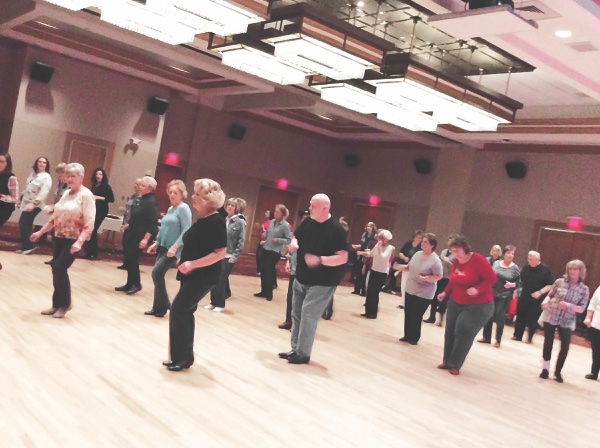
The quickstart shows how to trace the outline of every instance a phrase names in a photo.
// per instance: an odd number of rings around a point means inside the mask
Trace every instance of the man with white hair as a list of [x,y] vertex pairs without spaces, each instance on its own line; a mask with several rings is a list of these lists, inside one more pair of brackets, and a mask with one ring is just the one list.
[[528,336],[527,343],[531,343],[536,330],[538,326],[537,322],[541,313],[541,305],[544,295],[549,292],[552,287],[554,282],[554,278],[550,269],[547,265],[541,262],[541,257],[538,251],[530,251],[527,258],[528,264],[524,266],[521,272],[521,281],[522,285],[518,300],[515,326],[514,333],[512,340],[522,341],[526,326],[528,329]]
[[347,263],[348,250],[345,232],[339,222],[331,217],[329,196],[321,193],[312,197],[309,208],[310,218],[304,220],[295,231],[294,237],[289,247],[290,251],[298,250],[297,259],[296,278],[293,285],[291,351],[279,353],[279,357],[287,360],[292,364],[304,364],[309,363],[318,322],[322,315],[343,275],[343,266]]

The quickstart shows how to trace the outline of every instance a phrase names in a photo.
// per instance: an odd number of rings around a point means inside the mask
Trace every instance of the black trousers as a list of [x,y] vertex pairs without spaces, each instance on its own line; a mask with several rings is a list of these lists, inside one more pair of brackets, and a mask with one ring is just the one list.
[[291,314],[292,312],[293,286],[296,277],[295,275],[290,275],[287,294],[286,315],[286,322],[292,322]]
[[597,376],[600,372],[600,330],[592,327],[588,329],[589,338],[591,342],[592,352],[592,362],[591,373]]
[[269,250],[263,250],[262,258],[261,277],[261,292],[267,297],[272,298],[274,285],[275,285],[277,280],[276,271],[276,265],[280,258],[280,254],[277,252]]
[[259,242],[259,244],[256,250],[256,270],[257,274],[260,273],[260,269],[262,268],[262,264],[263,252],[264,251],[263,247]]
[[500,298],[494,297],[494,313],[484,327],[483,332],[483,339],[491,340],[492,331],[494,322],[496,325],[496,329],[495,340],[500,343],[501,341],[506,320],[506,313],[512,297],[504,298]]
[[528,328],[528,339],[531,341],[535,332],[539,327],[537,322],[541,313],[541,299],[536,300],[529,296],[527,297],[519,297],[517,304],[516,320],[514,330],[514,337],[521,340],[524,334],[525,328]]
[[211,291],[215,284],[205,284],[200,280],[186,280],[181,282],[179,290],[171,306],[169,321],[170,351],[170,360],[176,363],[187,361],[193,362],[194,358],[193,350],[195,329],[195,320],[194,313],[198,306],[199,301]]
[[0,202],[0,227],[8,220],[14,211],[15,209],[15,204],[10,203]]
[[37,207],[30,211],[22,211],[19,221],[19,225],[21,237],[21,250],[29,250],[34,248],[35,244],[29,240],[32,233],[33,225],[35,219],[37,215],[41,212],[41,208]]
[[548,362],[551,358],[551,357],[555,333],[557,329],[561,344],[558,358],[556,363],[555,372],[560,373],[564,365],[569,349],[572,331],[572,330],[555,325],[551,325],[544,321],[544,334],[543,355],[543,359]]
[[427,299],[405,292],[405,306],[404,311],[405,315],[404,326],[404,337],[410,342],[418,342],[421,336],[421,328],[423,316],[431,301]]
[[378,312],[379,294],[386,280],[387,274],[371,270],[369,274],[369,279],[367,287],[366,295],[365,314],[371,317],[376,317]]
[[439,302],[437,298],[440,293],[443,292],[449,281],[449,278],[442,278],[437,282],[436,287],[436,291],[434,297],[430,302],[431,307],[430,310],[429,320],[434,322],[436,313],[438,311],[443,314],[445,311],[445,300],[444,302],[444,306],[442,307]]
[[52,307],[57,308],[66,307],[70,307],[71,303],[71,286],[68,272],[68,268],[72,265],[76,258],[76,254],[71,254],[70,249],[76,240],[54,237],[54,248],[53,257],[51,265],[52,269],[54,291],[52,298]]
[[88,256],[92,255],[96,256],[98,252],[98,230],[102,223],[106,217],[106,214],[97,214],[95,219],[94,228],[91,234],[90,239],[86,244],[85,248],[86,250],[86,255]]
[[228,282],[229,276],[235,264],[229,262],[229,258],[224,258],[221,262],[221,270],[219,278],[217,285],[211,290],[210,297],[211,304],[216,307],[225,308],[225,304],[227,296],[227,292]]
[[362,260],[357,260],[353,266],[354,278],[354,292],[358,294],[365,294],[365,290],[366,286],[365,282],[366,278],[362,271],[364,264]]
[[124,265],[127,272],[127,280],[126,285],[130,287],[137,286],[141,286],[139,259],[142,251],[139,247],[139,241],[127,241],[124,245]]

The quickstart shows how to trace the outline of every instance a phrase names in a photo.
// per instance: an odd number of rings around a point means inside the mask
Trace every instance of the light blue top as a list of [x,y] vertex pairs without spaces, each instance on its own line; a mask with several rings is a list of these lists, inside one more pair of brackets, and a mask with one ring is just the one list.
[[190,208],[186,203],[182,203],[174,209],[171,205],[161,221],[160,230],[157,237],[157,244],[168,249],[174,244],[179,244],[180,245],[176,253],[176,258],[180,259],[183,244],[182,237],[185,232],[189,229],[192,223],[192,214]]

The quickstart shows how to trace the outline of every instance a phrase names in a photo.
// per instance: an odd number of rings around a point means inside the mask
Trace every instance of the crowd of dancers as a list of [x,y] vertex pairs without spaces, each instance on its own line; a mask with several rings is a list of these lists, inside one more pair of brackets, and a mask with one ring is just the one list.
[[[349,252],[355,251],[353,271],[354,293],[365,297],[363,318],[377,319],[380,292],[397,290],[397,275],[401,276],[402,307],[405,315],[402,342],[417,346],[420,340],[422,322],[441,324],[445,315],[444,351],[440,368],[458,376],[477,335],[484,329],[479,343],[492,345],[492,333],[495,325],[493,347],[501,348],[508,307],[512,300],[518,300],[513,340],[530,343],[540,325],[544,333],[542,378],[548,378],[555,333],[559,335],[560,349],[554,370],[555,381],[563,382],[562,371],[579,314],[586,312],[583,322],[588,328],[592,346],[592,368],[586,378],[597,380],[600,369],[600,288],[589,299],[589,288],[585,285],[586,265],[578,259],[566,264],[565,275],[555,280],[538,252],[530,251],[522,270],[514,262],[515,246],[493,247],[489,257],[474,253],[466,237],[455,234],[449,237],[445,248],[437,255],[438,240],[435,234],[417,231],[396,255],[391,232],[368,222],[358,244],[348,245],[348,227],[343,219],[337,220],[330,215],[331,202],[326,194],[314,195],[296,230],[288,222],[288,208],[278,203],[261,226],[261,241],[257,255],[262,287],[255,296],[271,301],[277,284],[276,266],[282,256],[287,256],[286,269],[290,274],[285,321],[278,327],[291,331],[291,350],[278,355],[292,364],[309,363],[319,320],[332,318],[334,293],[346,271]],[[210,294],[210,302],[205,308],[221,313],[230,294],[229,276],[243,251],[247,226],[244,214],[246,203],[242,198],[227,198],[217,181],[201,178],[194,182],[191,202],[199,218],[193,224],[191,208],[184,202],[188,194],[183,180],[172,180],[165,189],[171,204],[158,225],[159,211],[154,194],[158,183],[151,176],[145,176],[135,181],[133,195],[128,199],[123,225],[123,267],[127,272],[127,282],[114,290],[131,295],[142,290],[139,259],[143,251],[157,254],[153,269],[154,301],[147,315],[163,318],[169,311],[170,359],[162,363],[171,371],[187,370],[194,362],[193,344],[195,325],[194,314],[201,299]],[[106,173],[102,168],[95,169],[91,177],[92,190],[83,186],[85,168],[78,163],[59,164],[54,204],[45,204],[52,187],[49,160],[38,156],[22,191],[12,169],[10,154],[0,154],[0,227],[19,206],[20,212],[21,247],[17,252],[27,255],[33,253],[42,235],[53,230],[53,258],[46,263],[51,264],[53,279],[52,306],[41,314],[63,319],[71,307],[71,288],[68,270],[82,249],[91,261],[97,257],[97,233],[114,198]],[[175,266],[180,286],[172,302],[166,289],[165,274]],[[51,215],[39,231],[33,232],[33,221],[43,209]],[[423,319],[428,307],[431,315]]]

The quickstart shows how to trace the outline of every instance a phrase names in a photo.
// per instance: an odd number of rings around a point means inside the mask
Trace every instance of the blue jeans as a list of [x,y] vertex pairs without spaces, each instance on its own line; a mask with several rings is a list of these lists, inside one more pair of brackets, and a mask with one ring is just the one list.
[[310,286],[302,284],[296,279],[293,285],[292,314],[291,348],[295,352],[302,356],[310,356],[311,354],[318,323],[325,309],[331,300],[337,285],[333,286]]
[[449,297],[447,306],[443,361],[447,368],[452,369],[459,369],[461,368],[477,334],[494,313],[494,305],[493,301],[483,304],[476,304],[464,305],[458,304]]
[[37,207],[30,211],[22,211],[19,221],[19,225],[21,237],[21,248],[23,251],[32,249],[36,246],[30,240],[31,235],[32,233],[33,223],[37,215],[41,212],[41,208]]
[[155,312],[160,313],[169,309],[170,307],[170,302],[166,288],[165,276],[168,271],[176,262],[176,257],[167,257],[168,248],[159,245],[157,252],[157,257],[152,272],[152,277],[154,284],[154,299],[152,308]]

